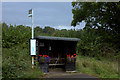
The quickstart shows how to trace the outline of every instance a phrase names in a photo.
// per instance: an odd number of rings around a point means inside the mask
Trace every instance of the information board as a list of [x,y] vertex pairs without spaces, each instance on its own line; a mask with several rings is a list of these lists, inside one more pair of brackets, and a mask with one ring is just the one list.
[[36,55],[36,39],[31,39],[30,42],[30,55]]

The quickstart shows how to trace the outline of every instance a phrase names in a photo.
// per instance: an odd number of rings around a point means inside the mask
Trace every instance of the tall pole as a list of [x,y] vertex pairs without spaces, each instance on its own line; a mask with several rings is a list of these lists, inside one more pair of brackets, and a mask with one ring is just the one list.
[[32,39],[34,39],[34,33],[33,22],[33,8],[32,10]]
[[[34,39],[34,33],[33,22],[33,8],[32,10],[32,39]],[[32,54],[32,70],[34,67],[34,56]]]

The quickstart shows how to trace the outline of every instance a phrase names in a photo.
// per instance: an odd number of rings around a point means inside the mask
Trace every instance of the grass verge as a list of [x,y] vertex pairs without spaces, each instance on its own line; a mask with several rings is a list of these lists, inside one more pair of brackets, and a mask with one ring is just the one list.
[[87,57],[79,55],[78,54],[76,64],[76,68],[78,72],[86,73],[100,78],[119,78],[118,75],[119,74],[118,69],[118,61],[111,61],[103,59],[102,61],[98,60],[94,58]]

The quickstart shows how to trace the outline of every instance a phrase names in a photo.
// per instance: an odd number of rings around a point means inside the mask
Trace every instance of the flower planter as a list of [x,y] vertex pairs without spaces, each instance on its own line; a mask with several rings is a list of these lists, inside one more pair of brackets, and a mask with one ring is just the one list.
[[74,71],[75,69],[75,62],[70,62],[72,63],[68,62],[67,62],[65,66],[65,70],[68,71]]
[[74,71],[75,69],[75,64],[76,58],[76,54],[71,55],[70,53],[68,56],[67,54],[67,61],[65,67],[66,71]]
[[47,63],[40,63],[39,65],[41,70],[45,73],[49,72],[49,64]]
[[40,56],[39,59],[39,65],[41,70],[45,73],[50,72],[48,71],[49,67],[50,57],[47,55],[38,55]]

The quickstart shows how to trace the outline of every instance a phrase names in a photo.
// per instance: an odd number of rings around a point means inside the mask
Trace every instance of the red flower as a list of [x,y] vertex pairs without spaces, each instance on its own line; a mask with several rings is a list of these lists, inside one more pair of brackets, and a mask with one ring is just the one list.
[[70,57],[70,53],[69,55],[66,56],[69,57]]
[[72,60],[73,56],[73,54],[71,57]]
[[76,55],[75,53],[74,55]]
[[49,57],[48,55],[47,57]]

